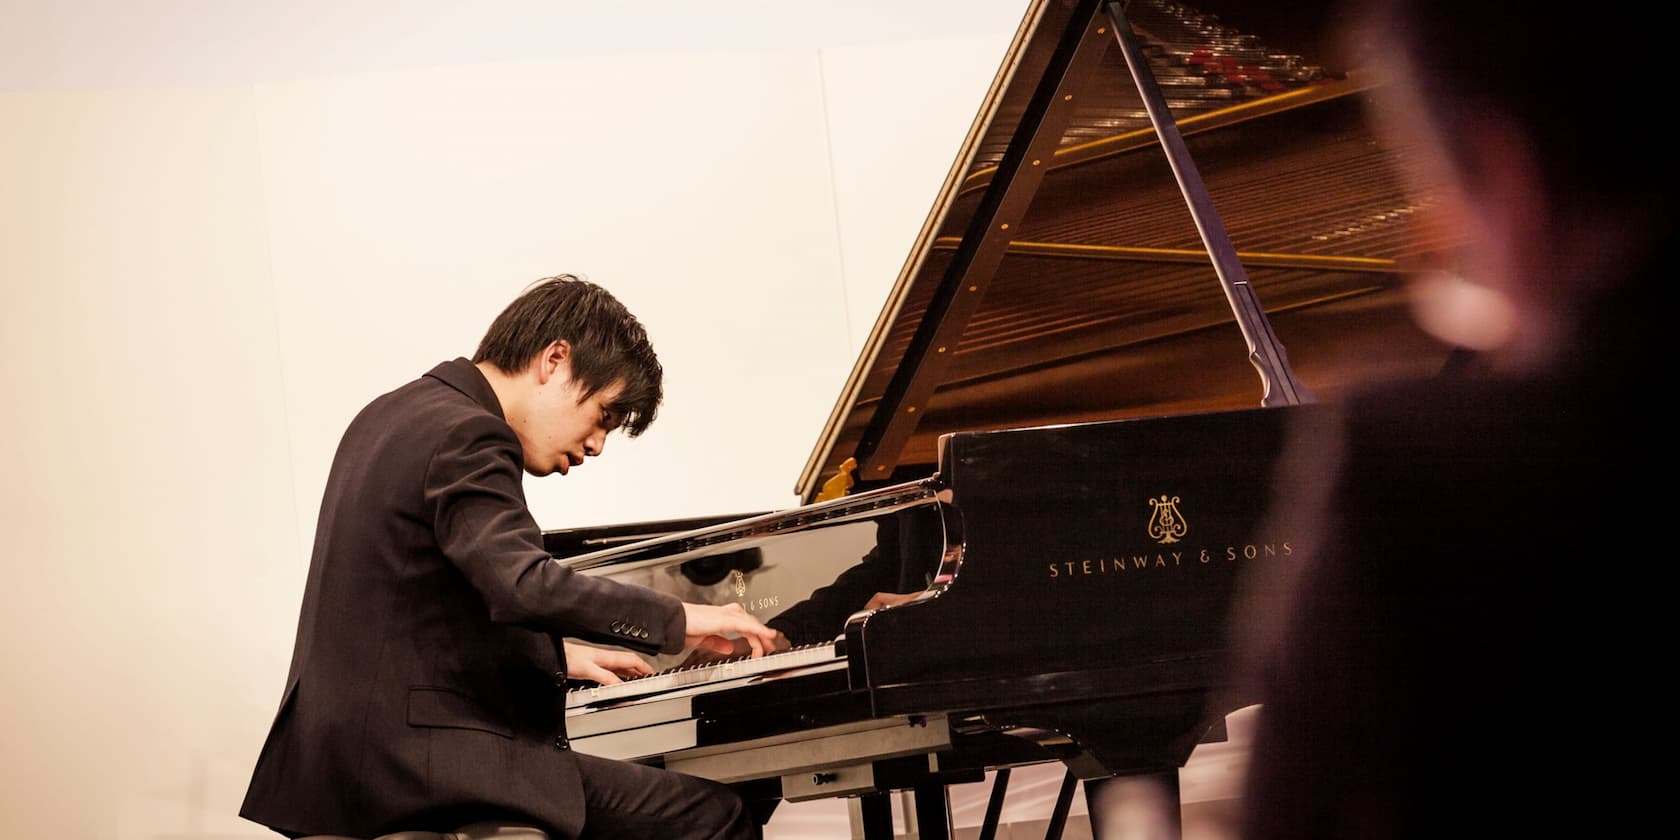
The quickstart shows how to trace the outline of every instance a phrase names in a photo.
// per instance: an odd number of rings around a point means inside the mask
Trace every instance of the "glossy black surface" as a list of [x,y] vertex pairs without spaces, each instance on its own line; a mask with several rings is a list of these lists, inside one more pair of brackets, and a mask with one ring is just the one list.
[[[801,644],[838,637],[845,668],[692,693],[693,747],[703,750],[875,720],[949,720],[952,743],[938,755],[874,761],[878,789],[911,788],[1015,763],[1060,759],[1083,778],[1177,769],[1244,699],[1229,692],[1227,620],[1244,570],[1290,558],[1296,537],[1259,521],[1275,494],[1285,426],[1311,404],[1260,408],[1259,385],[1221,290],[1116,50],[1100,51],[1101,5],[1093,0],[1035,1],[795,491],[811,500],[849,457],[868,466],[851,496],[776,513],[633,533],[625,545],[580,542],[567,563],[697,601],[739,603]],[[1409,230],[1393,172],[1401,162],[1374,142],[1361,114],[1362,80],[1311,59],[1318,14],[1229,2],[1230,22],[1274,37],[1280,52],[1177,4],[1138,0],[1127,9],[1177,120],[1198,120],[1185,134],[1260,296],[1314,390],[1323,395],[1365,380],[1432,369],[1445,354],[1411,324],[1397,281],[1406,260],[1440,246]],[[1204,54],[1263,64],[1276,83],[1202,63]],[[915,593],[911,601],[860,613],[875,592]]]
[[[1027,729],[1053,731],[1074,740],[1060,755],[1022,747],[1030,756],[1062,758],[1087,776],[1153,771],[1182,765],[1191,750],[1241,700],[1227,693],[1227,621],[1241,573],[1252,564],[1285,561],[1294,550],[1294,535],[1266,532],[1257,519],[1276,489],[1273,483],[1288,418],[1318,407],[1298,406],[952,435],[945,442],[939,470],[929,479],[705,531],[650,540],[618,549],[619,565],[582,557],[591,572],[644,582],[685,578],[681,570],[697,557],[736,556],[738,541],[780,557],[852,559],[852,563],[804,563],[800,580],[778,577],[777,607],[758,609],[772,624],[841,589],[853,599],[819,610],[829,622],[818,635],[841,634],[848,668],[701,693],[692,703],[702,747],[873,718],[943,715],[962,722],[967,736]],[[846,582],[861,577],[867,581],[923,579],[917,597],[905,603],[858,613],[874,586]],[[763,601],[760,575],[782,564],[772,560],[743,573],[745,596],[726,583],[711,591],[726,600]],[[836,542],[835,522],[864,530]]]

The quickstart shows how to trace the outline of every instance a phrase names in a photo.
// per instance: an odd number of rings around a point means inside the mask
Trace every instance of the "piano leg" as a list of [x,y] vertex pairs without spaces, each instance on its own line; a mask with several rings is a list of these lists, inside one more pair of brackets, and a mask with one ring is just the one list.
[[[913,787],[913,821],[907,820],[908,826],[919,840],[950,840],[951,834],[948,794],[944,785],[930,783]],[[894,840],[895,832],[892,818],[891,793],[882,790],[858,796],[852,810],[853,836],[869,840]]]
[[978,840],[995,840],[996,832],[998,825],[1011,771],[1008,767],[998,769],[995,773],[993,784],[983,822],[978,835]]
[[947,840],[951,837],[950,828],[949,803],[946,788],[941,784],[927,784],[914,787],[914,797],[918,840]]
[[1073,792],[1078,783],[1077,778],[1072,771],[1068,771],[1064,776],[1046,833],[1046,840],[1060,840],[1065,826],[1066,819],[1070,811]]
[[1182,836],[1182,816],[1178,772],[1173,771],[1147,775],[1125,776],[1086,781],[1085,788],[1093,839],[1098,840],[1179,840]]
[[878,791],[858,796],[854,813],[854,833],[867,840],[893,840],[895,835],[892,818],[891,804],[888,793]]

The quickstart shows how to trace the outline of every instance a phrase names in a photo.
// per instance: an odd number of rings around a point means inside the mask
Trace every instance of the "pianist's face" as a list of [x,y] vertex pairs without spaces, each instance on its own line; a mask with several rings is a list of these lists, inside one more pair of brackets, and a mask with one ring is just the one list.
[[560,359],[557,365],[551,363],[545,375],[530,379],[532,390],[527,409],[513,426],[524,451],[524,466],[531,475],[544,476],[557,472],[564,475],[590,457],[601,455],[608,434],[617,428],[622,420],[609,408],[624,388],[619,381],[585,397],[581,386],[572,378],[569,359]]

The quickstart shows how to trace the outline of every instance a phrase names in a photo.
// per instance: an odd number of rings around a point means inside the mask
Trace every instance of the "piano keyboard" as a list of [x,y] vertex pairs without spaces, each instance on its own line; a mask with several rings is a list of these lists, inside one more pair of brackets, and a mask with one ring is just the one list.
[[566,705],[568,709],[672,691],[680,688],[734,679],[835,661],[840,655],[835,641],[793,648],[755,658],[744,656],[677,668],[642,677],[633,678],[616,684],[573,689],[567,693]]

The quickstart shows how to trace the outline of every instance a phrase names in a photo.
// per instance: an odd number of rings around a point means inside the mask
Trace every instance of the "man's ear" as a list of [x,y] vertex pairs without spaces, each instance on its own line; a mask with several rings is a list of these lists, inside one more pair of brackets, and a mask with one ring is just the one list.
[[557,375],[570,376],[570,344],[564,340],[557,340],[546,346],[539,354],[535,364],[539,384],[546,384]]

